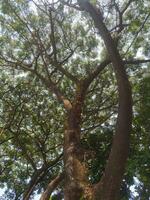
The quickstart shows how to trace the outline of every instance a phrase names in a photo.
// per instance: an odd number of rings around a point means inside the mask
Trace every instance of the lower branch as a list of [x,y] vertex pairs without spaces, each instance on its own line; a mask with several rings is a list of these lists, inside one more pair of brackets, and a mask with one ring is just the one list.
[[44,165],[39,169],[35,171],[35,172],[31,178],[30,182],[29,183],[28,187],[24,193],[23,198],[23,200],[29,200],[31,195],[32,194],[34,190],[36,185],[42,180],[43,180],[43,179],[47,173],[49,168],[52,167],[61,159],[62,155],[61,153],[55,160],[49,162],[46,166]]
[[61,174],[59,175],[53,180],[49,183],[46,189],[43,193],[40,199],[41,200],[49,200],[51,195],[54,190],[63,179],[64,178],[64,174]]

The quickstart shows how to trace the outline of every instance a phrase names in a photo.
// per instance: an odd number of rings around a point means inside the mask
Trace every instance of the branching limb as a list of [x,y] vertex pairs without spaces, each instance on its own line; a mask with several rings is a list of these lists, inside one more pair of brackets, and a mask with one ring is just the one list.
[[125,56],[127,54],[129,50],[132,46],[136,40],[138,36],[144,27],[147,21],[150,16],[150,13],[148,13],[145,18],[138,30],[135,35],[133,39],[127,49],[125,53]]
[[101,64],[99,64],[95,70],[91,73],[88,75],[89,76],[85,78],[84,83],[85,87],[88,88],[88,87],[92,82],[100,73],[105,67],[111,63],[112,62],[108,59],[104,60]]
[[59,175],[51,181],[48,185],[46,189],[43,193],[40,199],[41,200],[49,200],[51,195],[54,190],[63,179],[64,178],[64,174],[61,174]]
[[[103,69],[111,63],[111,60],[109,59],[104,60],[101,64],[99,64],[95,70],[88,75],[89,76],[85,78],[83,82],[84,82],[86,88],[88,88],[88,87],[96,77],[100,74]],[[150,59],[145,59],[141,60],[143,59],[139,60],[141,59],[135,60],[137,59],[133,60],[135,59],[131,60],[123,60],[123,62],[125,65],[129,64],[133,65],[137,64],[150,63]]]
[[[47,52],[48,47],[49,49],[49,44],[47,48],[42,42],[38,31],[35,27],[31,26],[27,20],[18,14],[16,10],[14,9],[10,3],[9,4],[13,12],[13,15],[19,20],[21,24],[25,26],[33,41],[34,41],[34,46],[35,44],[38,52],[38,55],[34,55],[34,52],[32,52],[34,57],[33,61],[37,62],[38,58],[41,56],[43,61],[44,56],[46,58],[46,62],[48,59],[48,62],[44,63],[43,62],[45,71],[46,69],[47,75],[49,75],[48,68],[49,65],[51,65],[71,80],[75,83],[77,83],[78,79],[74,76],[67,70],[62,67],[64,66],[62,66],[64,62],[68,61],[69,58],[73,55],[74,51],[72,50],[70,54],[65,57],[64,60],[59,62],[57,56],[57,49],[55,36],[55,32],[54,21],[52,13],[53,11],[50,8],[49,10],[48,15],[51,28],[50,39],[50,44],[52,47],[52,53],[49,55]],[[39,6],[34,0],[33,2],[38,8],[39,9],[41,8],[40,4]],[[8,25],[10,26],[17,32],[11,23]],[[30,44],[30,41],[27,37],[26,40],[27,42],[28,40]],[[18,63],[23,62],[19,60],[19,61],[17,60]],[[23,66],[24,68],[25,70],[25,66]],[[53,60],[52,58],[53,55]]]
[[44,76],[39,73],[34,69],[32,68],[32,64],[28,64],[23,61],[12,61],[8,59],[1,55],[0,54],[0,59],[1,59],[6,63],[1,65],[5,66],[4,65],[15,68],[17,69],[18,67],[24,70],[24,71],[31,72],[38,77],[49,90],[55,94],[59,102],[64,104],[64,108],[67,110],[70,110],[72,107],[71,103],[68,99],[64,97],[62,93],[54,82],[50,79],[45,78]]
[[121,14],[123,15],[127,9],[128,9],[132,2],[136,1],[134,0],[129,0],[124,7],[123,9],[122,7]]
[[62,157],[62,153],[60,156],[53,161],[51,161],[48,163],[46,164],[48,165],[43,165],[41,168],[36,171],[35,172],[32,177],[27,189],[24,194],[23,200],[29,200],[30,197],[35,188],[36,185],[42,180],[43,180],[43,179],[47,173],[49,168],[53,167],[61,158]]

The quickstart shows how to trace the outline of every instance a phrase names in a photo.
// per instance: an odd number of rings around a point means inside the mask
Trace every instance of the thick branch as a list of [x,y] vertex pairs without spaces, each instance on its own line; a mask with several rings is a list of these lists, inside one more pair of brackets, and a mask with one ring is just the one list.
[[88,77],[84,80],[84,84],[86,88],[87,89],[90,84],[100,73],[107,65],[111,63],[112,62],[108,59],[105,60],[100,64],[98,66],[92,73],[90,73]]
[[114,137],[111,151],[105,170],[104,174],[100,183],[97,184],[95,188],[95,199],[112,200],[118,199],[118,195],[124,171],[129,149],[129,138],[131,129],[132,117],[132,101],[130,85],[128,80],[123,61],[112,38],[103,21],[103,17],[99,10],[92,5],[88,0],[83,0],[85,1],[77,0],[83,9],[88,12],[94,21],[95,25],[104,41],[106,47],[114,68],[116,75],[119,97],[119,106],[117,124],[116,129],[116,133]]
[[53,180],[49,183],[46,189],[43,193],[40,199],[41,200],[49,200],[51,195],[54,190],[62,180],[63,180],[64,176],[65,175],[61,174],[59,175]]
[[146,59],[144,60],[140,59],[138,60],[124,60],[124,62],[123,60],[124,64],[136,64],[134,65],[138,64],[136,65],[146,63],[150,63],[150,59]]
[[[111,63],[111,60],[109,59],[107,59],[105,60],[97,66],[97,68],[92,72],[88,75],[89,76],[85,78],[83,82],[84,82],[85,87],[84,89],[88,88],[88,87],[93,80],[98,76],[105,67]],[[133,65],[146,63],[150,63],[150,59],[144,59],[146,60],[142,59],[144,60],[140,59],[136,60],[137,59],[133,60],[135,59],[131,60],[123,60],[123,62],[125,65],[129,64]]]

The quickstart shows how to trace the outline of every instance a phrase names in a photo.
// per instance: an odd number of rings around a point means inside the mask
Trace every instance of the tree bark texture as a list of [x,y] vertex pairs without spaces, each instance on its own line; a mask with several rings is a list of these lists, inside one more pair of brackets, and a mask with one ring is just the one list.
[[75,99],[72,105],[72,109],[67,113],[67,117],[65,126],[64,145],[64,153],[65,175],[65,183],[64,196],[65,200],[77,200],[83,198],[88,200],[92,200],[93,198],[92,193],[92,189],[88,181],[88,172],[84,162],[84,152],[81,147],[80,142],[80,131],[81,115],[85,93],[81,83],[77,88]]

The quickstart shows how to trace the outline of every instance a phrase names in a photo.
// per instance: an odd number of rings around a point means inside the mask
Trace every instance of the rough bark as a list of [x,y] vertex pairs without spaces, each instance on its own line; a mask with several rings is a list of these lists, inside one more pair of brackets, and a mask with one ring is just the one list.
[[95,186],[95,199],[108,200],[116,200],[120,197],[118,196],[119,192],[120,186],[122,180],[129,149],[129,138],[131,129],[132,119],[132,101],[130,85],[128,79],[125,69],[123,61],[117,49],[116,45],[111,36],[104,23],[103,22],[103,18],[99,10],[86,0],[82,1],[80,0],[78,1],[83,10],[88,12],[94,21],[95,25],[104,41],[110,58],[112,62],[115,72],[117,81],[119,97],[119,106],[117,123],[116,128],[116,132],[113,141],[112,149],[102,178],[100,182]]
[[80,144],[80,129],[81,117],[82,109],[85,93],[82,84],[79,84],[77,88],[76,95],[75,99],[72,105],[72,109],[67,113],[67,118],[65,126],[64,145],[64,153],[65,175],[65,180],[64,199],[67,200],[77,200],[83,197],[88,200],[92,200],[93,199],[92,194],[92,190],[90,185],[88,181],[88,175],[87,169],[84,163],[84,152],[81,147]]

